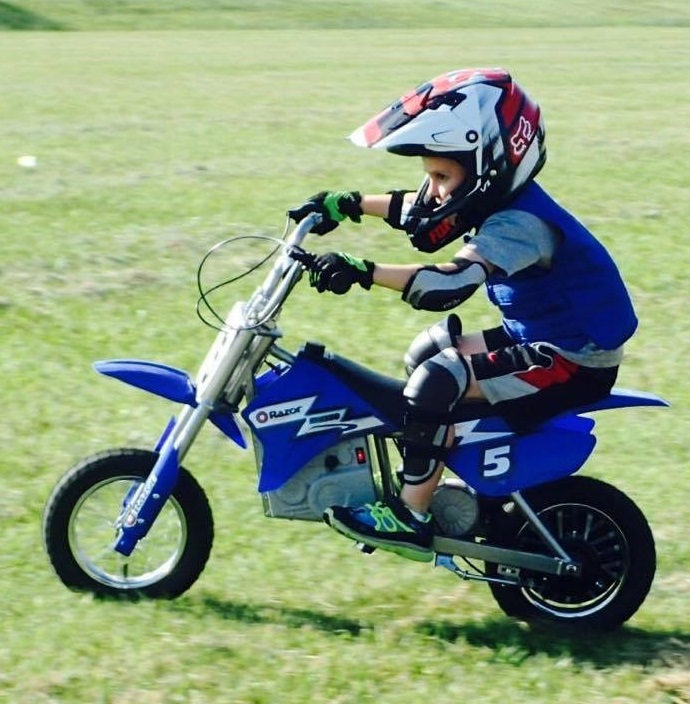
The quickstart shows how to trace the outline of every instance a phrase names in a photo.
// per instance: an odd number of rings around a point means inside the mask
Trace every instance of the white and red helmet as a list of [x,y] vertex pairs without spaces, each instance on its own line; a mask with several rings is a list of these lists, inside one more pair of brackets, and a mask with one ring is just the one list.
[[475,227],[509,200],[540,171],[546,160],[545,133],[540,108],[513,80],[509,73],[502,69],[473,68],[451,71],[421,85],[401,98],[350,135],[350,140],[357,145],[409,156],[443,156],[460,162],[467,171],[467,179],[442,204],[428,197],[428,177],[423,181],[414,204],[406,213],[403,225],[415,247],[423,251],[435,251]]

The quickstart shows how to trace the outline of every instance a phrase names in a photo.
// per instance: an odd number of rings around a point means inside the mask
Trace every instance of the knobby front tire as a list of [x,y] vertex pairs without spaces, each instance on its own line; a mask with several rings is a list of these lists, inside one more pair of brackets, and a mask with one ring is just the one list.
[[87,458],[68,471],[60,480],[50,495],[44,511],[43,532],[46,551],[57,576],[67,587],[100,595],[119,595],[127,597],[174,598],[188,590],[200,576],[210,555],[214,534],[212,513],[205,493],[191,474],[181,466],[177,485],[148,534],[127,558],[112,549],[118,535],[113,524],[122,511],[124,498],[145,480],[157,459],[157,453],[135,449],[115,449]]

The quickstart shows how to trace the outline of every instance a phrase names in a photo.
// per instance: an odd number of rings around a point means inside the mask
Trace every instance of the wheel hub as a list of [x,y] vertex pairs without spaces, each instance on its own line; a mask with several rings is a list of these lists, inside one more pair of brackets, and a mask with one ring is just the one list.
[[[550,507],[538,515],[572,559],[582,566],[579,575],[546,576],[534,573],[528,576],[523,590],[526,597],[535,607],[554,614],[580,616],[589,611],[599,609],[613,598],[622,585],[628,570],[628,546],[624,536],[616,524],[606,515],[591,507],[577,504],[568,504]],[[546,553],[547,549],[542,540],[530,526],[524,526],[518,537],[518,547],[525,550]]]

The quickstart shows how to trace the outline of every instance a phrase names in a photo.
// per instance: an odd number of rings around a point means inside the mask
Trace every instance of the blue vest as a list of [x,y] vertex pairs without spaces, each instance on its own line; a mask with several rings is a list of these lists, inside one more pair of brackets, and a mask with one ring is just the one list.
[[631,337],[637,326],[637,319],[629,296],[616,265],[602,244],[579,222],[548,195],[540,186],[532,182],[506,207],[531,213],[561,231],[562,239],[555,252],[550,270],[533,265],[508,277],[495,270],[485,282],[489,298],[502,312],[504,329],[518,342],[546,341],[566,350],[576,351],[592,341],[603,349],[615,349]]

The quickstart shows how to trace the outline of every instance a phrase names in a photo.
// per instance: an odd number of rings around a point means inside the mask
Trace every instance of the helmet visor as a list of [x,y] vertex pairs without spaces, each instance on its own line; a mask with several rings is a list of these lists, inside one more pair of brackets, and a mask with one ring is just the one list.
[[466,95],[462,88],[470,84],[484,80],[504,80],[509,75],[501,69],[460,69],[439,76],[416,87],[362,126],[349,137],[356,146],[372,147],[405,125],[425,110],[432,110],[443,104],[455,107],[465,99]]
[[405,125],[426,108],[433,89],[432,83],[425,83],[404,96],[367,122],[353,133],[349,138],[358,146],[371,147]]
[[453,90],[458,80],[466,76],[461,72],[448,73],[420,85],[402,97],[362,126],[350,136],[350,140],[358,146],[372,147],[407,124],[425,110],[433,110],[444,104],[454,107],[463,101],[466,97],[463,93]]

